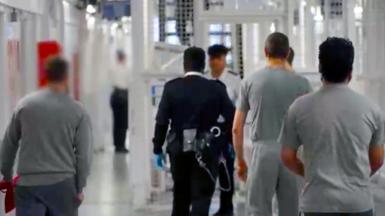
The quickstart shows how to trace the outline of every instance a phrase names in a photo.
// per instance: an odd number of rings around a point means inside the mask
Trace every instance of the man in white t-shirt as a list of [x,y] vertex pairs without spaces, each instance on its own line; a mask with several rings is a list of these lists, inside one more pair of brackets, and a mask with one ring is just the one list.
[[128,150],[125,146],[126,136],[128,128],[128,110],[129,102],[128,98],[129,76],[129,70],[126,64],[126,54],[122,51],[118,50],[116,54],[117,60],[117,64],[111,70],[111,79],[113,87],[113,91],[110,100],[110,104],[112,109],[113,115],[113,140],[116,153],[128,153]]
[[[208,47],[209,63],[210,70],[206,75],[207,78],[221,81],[226,87],[227,92],[229,97],[235,105],[238,97],[241,79],[239,74],[230,70],[226,68],[226,59],[229,49],[223,45],[219,44],[216,44]],[[233,200],[234,188],[234,165],[235,155],[231,140],[230,131],[222,133],[226,135],[217,140],[226,146],[228,146],[223,153],[223,155],[226,160],[226,166],[220,167],[218,176],[221,186],[224,187],[229,188],[229,190],[223,191],[220,192],[220,206],[218,212],[213,216],[233,216],[234,214]],[[218,125],[225,124],[223,116],[218,119]]]

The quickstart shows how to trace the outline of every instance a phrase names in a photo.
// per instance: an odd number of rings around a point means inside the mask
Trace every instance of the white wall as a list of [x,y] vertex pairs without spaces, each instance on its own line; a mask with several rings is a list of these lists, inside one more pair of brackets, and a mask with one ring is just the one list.
[[38,84],[37,75],[37,59],[36,44],[38,40],[38,34],[36,28],[37,20],[36,15],[32,14],[26,14],[24,18],[21,22],[21,66],[20,66],[23,77],[23,87],[24,93],[28,93],[37,89]]
[[364,67],[361,79],[365,86],[364,93],[372,99],[381,106],[384,111],[385,109],[385,98],[384,94],[385,86],[385,76],[384,72],[385,64],[385,45],[383,42],[385,38],[385,2],[382,0],[374,0],[366,2],[367,4],[364,16],[364,30],[365,34],[363,55],[364,53]]
[[80,46],[81,54],[80,77],[81,95],[80,99],[91,116],[93,127],[95,144],[94,142],[94,148],[96,151],[100,151],[104,150],[104,143],[112,143],[110,131],[111,131],[111,125],[110,120],[111,112],[109,106],[109,92],[110,94],[109,78],[107,73],[110,65],[110,46],[108,33],[103,30],[103,25],[100,19],[96,18],[96,28],[89,28],[87,36]]
[[[80,20],[81,16],[79,11],[72,6],[66,15],[69,18],[64,19],[63,0],[0,0],[0,58],[0,85],[0,140],[15,104],[18,99],[28,93],[37,89],[37,42],[47,40],[55,40],[60,41],[63,46],[64,52],[73,59],[73,53],[79,52],[80,39],[76,36],[79,34],[79,24],[75,22],[75,19]],[[11,58],[7,52],[7,45],[10,40],[15,40],[19,42],[19,58]],[[14,7],[21,11],[18,23],[9,23],[9,15]],[[8,66],[11,59],[13,62],[18,61],[18,67],[20,71],[10,74]],[[67,40],[65,40],[64,32],[67,32]],[[13,80],[11,85],[9,80]],[[78,12],[78,16],[74,15]]]
[[45,5],[47,1],[54,1],[52,0],[0,0],[0,4],[4,4],[8,6],[31,12],[33,13],[42,14],[43,14],[44,5]]

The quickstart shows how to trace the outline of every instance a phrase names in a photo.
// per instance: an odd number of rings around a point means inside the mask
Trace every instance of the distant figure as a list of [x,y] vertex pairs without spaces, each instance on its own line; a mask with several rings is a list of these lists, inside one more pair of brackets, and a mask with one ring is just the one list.
[[[238,174],[241,180],[247,181],[247,186],[246,215],[251,216],[272,216],[272,202],[274,194],[277,195],[279,214],[281,216],[298,216],[298,189],[296,176],[291,173],[282,164],[280,158],[280,146],[277,140],[279,136],[284,118],[289,107],[296,98],[311,91],[310,83],[304,78],[287,69],[287,58],[289,54],[289,41],[286,35],[277,32],[269,35],[266,41],[265,50],[268,66],[244,79],[240,89],[240,94],[237,105],[237,109],[234,120],[233,133],[234,144],[237,157]],[[244,123],[247,115],[251,115],[251,138],[254,146],[253,155],[249,172],[243,155]]]
[[[221,133],[230,130],[234,113],[234,107],[226,92],[226,87],[220,81],[210,80],[204,77],[203,72],[205,65],[205,52],[201,48],[191,47],[184,52],[184,64],[185,76],[166,82],[156,118],[155,133],[153,141],[154,147],[154,157],[155,167],[161,170],[164,169],[164,161],[165,157],[163,147],[164,142],[167,140],[167,146],[166,150],[169,155],[171,164],[171,171],[174,182],[173,195],[173,205],[172,216],[208,216],[211,200],[214,193],[220,153],[227,147],[219,145],[214,141]],[[217,125],[217,120],[221,114],[227,126],[223,132]]]
[[[224,83],[226,87],[228,94],[234,105],[238,97],[241,80],[239,74],[232,71],[226,68],[226,57],[229,51],[229,49],[223,45],[216,44],[208,48],[209,62],[209,66],[210,70],[206,75],[209,79],[218,80]],[[219,170],[219,181],[223,186],[227,185],[230,186],[230,190],[220,192],[220,207],[218,211],[214,216],[232,216],[234,213],[233,201],[234,187],[234,165],[235,155],[232,143],[231,136],[231,131],[226,132],[228,133],[223,133],[221,139],[216,139],[223,145],[228,146],[223,153],[223,155],[226,160],[226,166],[221,166]],[[223,124],[226,125],[226,124],[221,117],[217,120],[219,125]]]
[[76,102],[67,95],[68,81],[68,63],[58,56],[49,60],[46,67],[48,83],[47,87],[23,98],[18,104],[6,131],[1,149],[1,172],[6,181],[11,181],[17,152],[20,152],[17,160],[18,168],[17,173],[20,177],[16,190],[16,216],[23,216],[73,216],[77,215],[77,210],[84,197],[83,192],[90,169],[92,150],[92,135],[90,119],[88,115],[81,105]]
[[[320,45],[319,52],[319,67],[323,83],[322,88],[316,92],[299,98],[291,106],[287,116],[281,138],[282,148],[282,159],[285,165],[296,174],[304,177],[305,183],[301,200],[301,210],[308,216],[373,216],[373,199],[371,188],[370,178],[382,166],[384,158],[385,129],[383,113],[379,107],[373,104],[366,98],[350,89],[348,85],[351,80],[354,60],[354,47],[350,41],[340,38],[329,38]],[[303,146],[304,163],[296,157],[299,146]]]
[[128,124],[129,118],[128,112],[129,108],[129,92],[128,94],[130,78],[129,74],[129,70],[126,64],[126,54],[122,51],[117,51],[116,55],[117,61],[117,65],[111,69],[111,75],[112,79],[113,91],[110,100],[110,104],[112,109],[113,115],[113,141],[115,148],[115,153],[127,153],[129,152],[125,145],[127,133],[129,126]]

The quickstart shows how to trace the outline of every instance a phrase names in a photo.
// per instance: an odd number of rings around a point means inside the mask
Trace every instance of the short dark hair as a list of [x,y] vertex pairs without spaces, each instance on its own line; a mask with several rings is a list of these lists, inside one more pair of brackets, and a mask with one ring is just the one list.
[[219,57],[224,55],[225,57],[228,54],[229,50],[227,47],[221,44],[217,44],[210,46],[208,49],[208,55],[211,57]]
[[354,49],[353,45],[351,41],[347,39],[334,37],[328,37],[319,47],[319,69],[323,79],[328,82],[337,83],[345,82],[352,72],[354,60]]
[[45,68],[47,73],[47,80],[50,82],[59,82],[64,80],[67,76],[68,72],[68,67],[69,69],[68,63],[66,60],[59,56],[53,56],[55,57],[50,57],[46,62]]
[[284,59],[286,59],[289,52],[290,44],[289,46],[289,41],[288,37],[284,34],[279,32],[277,32],[270,34],[267,38],[265,44],[265,49],[267,53],[268,57]]
[[205,67],[205,63],[206,57],[205,52],[202,48],[196,47],[189,47],[191,48],[187,48],[184,52],[184,68],[186,72],[189,71],[194,71],[203,72],[203,71]]
[[292,65],[295,55],[295,53],[292,47],[291,46],[289,50],[290,50],[288,57],[287,55],[287,60],[290,65]]

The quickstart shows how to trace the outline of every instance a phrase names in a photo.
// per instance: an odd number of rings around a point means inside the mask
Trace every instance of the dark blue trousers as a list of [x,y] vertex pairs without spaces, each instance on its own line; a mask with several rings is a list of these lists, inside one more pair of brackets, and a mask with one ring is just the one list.
[[39,186],[18,186],[16,189],[16,216],[76,216],[78,208],[80,204],[77,200],[76,197],[77,194],[75,186],[75,182],[73,178],[51,185]]

